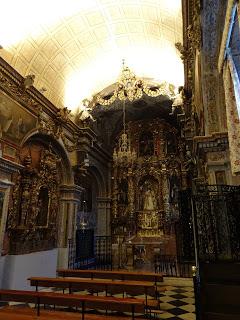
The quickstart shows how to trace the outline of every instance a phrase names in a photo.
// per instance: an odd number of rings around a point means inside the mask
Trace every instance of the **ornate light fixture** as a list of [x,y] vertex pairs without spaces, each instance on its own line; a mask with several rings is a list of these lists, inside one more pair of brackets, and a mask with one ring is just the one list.
[[132,101],[139,99],[143,96],[143,92],[147,95],[152,97],[156,97],[160,95],[165,95],[172,99],[175,97],[175,86],[166,82],[163,82],[154,87],[150,87],[141,79],[137,79],[135,75],[125,64],[123,59],[123,65],[121,74],[115,90],[111,96],[107,98],[105,98],[99,95],[96,98],[97,103],[101,105],[107,106],[112,104],[116,99],[123,101],[127,100]]
[[130,139],[127,134],[126,131],[126,118],[125,99],[123,102],[123,132],[119,138],[118,149],[115,148],[114,150],[113,157],[113,161],[117,164],[131,163],[132,162],[136,159],[136,152],[135,150],[131,148],[131,144]]
[[123,101],[123,132],[119,138],[118,149],[114,148],[113,159],[114,163],[119,165],[124,164],[132,163],[136,158],[136,154],[135,150],[131,148],[131,142],[126,132],[126,100],[132,101],[141,97],[141,89],[142,82],[141,80],[137,80],[133,72],[131,72],[129,68],[125,66],[123,59],[123,64],[122,73],[119,80],[118,85],[118,92],[117,96],[119,100]]
[[85,217],[87,209],[87,207],[86,200],[83,200],[83,209],[81,213],[80,220],[78,226],[79,230],[85,231],[83,230],[87,229],[88,225],[88,223],[89,222],[85,221]]
[[117,99],[123,102],[123,132],[119,139],[118,148],[114,148],[113,159],[114,163],[119,165],[132,163],[136,158],[136,154],[135,150],[131,148],[131,143],[129,138],[126,132],[126,101],[128,100],[131,102],[140,99],[144,93],[149,96],[154,97],[161,95],[166,95],[172,99],[175,97],[174,86],[164,82],[154,87],[150,87],[141,79],[137,79],[134,73],[125,65],[125,61],[123,59],[122,71],[118,81],[117,86],[111,97],[105,98],[99,95],[96,97],[96,101],[100,104],[106,106],[110,105]]

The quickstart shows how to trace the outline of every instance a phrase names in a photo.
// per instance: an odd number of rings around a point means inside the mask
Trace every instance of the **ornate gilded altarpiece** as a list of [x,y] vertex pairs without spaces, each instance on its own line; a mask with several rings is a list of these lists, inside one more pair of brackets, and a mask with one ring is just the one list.
[[179,216],[178,199],[179,190],[186,188],[187,184],[187,173],[191,160],[186,157],[186,150],[179,133],[177,129],[163,120],[157,119],[149,121],[143,121],[129,122],[127,128],[127,133],[130,138],[131,144],[131,148],[136,151],[136,157],[122,162],[115,161],[113,165],[112,208],[112,232],[117,243],[121,240],[126,243],[162,243],[162,254],[172,254],[176,253],[176,246],[174,225]]
[[58,220],[57,215],[59,207],[60,158],[52,151],[51,146],[46,147],[37,142],[34,142],[23,147],[20,154],[20,158],[21,164],[25,167],[21,171],[15,178],[15,184],[12,195],[12,203],[10,207],[7,224],[7,229],[9,233],[10,245],[10,254],[20,254],[51,249],[57,246],[57,228]]

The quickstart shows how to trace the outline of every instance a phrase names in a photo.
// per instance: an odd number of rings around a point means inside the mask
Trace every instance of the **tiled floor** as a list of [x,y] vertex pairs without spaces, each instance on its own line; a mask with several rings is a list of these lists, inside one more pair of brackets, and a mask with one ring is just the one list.
[[160,304],[161,310],[166,311],[157,317],[163,319],[176,320],[178,319],[195,320],[195,315],[194,294],[192,286],[166,286],[166,291],[161,295],[160,299],[161,303]]

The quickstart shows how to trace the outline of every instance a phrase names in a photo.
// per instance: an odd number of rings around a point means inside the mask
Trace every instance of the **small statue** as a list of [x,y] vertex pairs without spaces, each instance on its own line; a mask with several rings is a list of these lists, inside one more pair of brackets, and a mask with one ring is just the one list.
[[67,107],[62,107],[64,108],[60,108],[57,113],[57,119],[61,122],[66,122],[64,121],[68,122],[69,120],[69,116],[71,113],[70,109],[69,111]]
[[89,106],[90,101],[87,99],[85,99],[81,102],[83,102],[82,107],[81,105],[80,110],[78,114],[78,119],[83,122],[87,121],[91,121],[95,122],[96,121],[90,113],[91,108]]
[[196,165],[196,160],[192,155],[191,151],[188,145],[186,145],[186,161],[184,163],[184,169],[188,171],[188,169],[189,171],[191,167]]
[[172,108],[172,113],[171,111],[170,115],[173,115],[176,109],[180,108],[183,113],[183,111],[182,107],[183,109],[184,99],[184,88],[185,87],[181,86],[178,88],[178,92],[175,97],[173,101]]
[[29,74],[31,75],[27,75],[24,80],[23,83],[23,89],[26,90],[30,88],[32,85],[33,87],[35,76],[34,74]]

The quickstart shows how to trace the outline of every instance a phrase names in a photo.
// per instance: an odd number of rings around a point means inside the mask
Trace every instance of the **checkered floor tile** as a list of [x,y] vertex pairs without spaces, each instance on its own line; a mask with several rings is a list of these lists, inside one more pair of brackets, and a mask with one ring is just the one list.
[[157,316],[159,319],[178,320],[183,320],[181,319],[190,320],[194,320],[196,319],[195,315],[195,311],[193,287],[190,282],[188,286],[166,286],[166,291],[160,294],[160,299],[161,303],[160,304],[161,310],[165,311],[165,312]]

